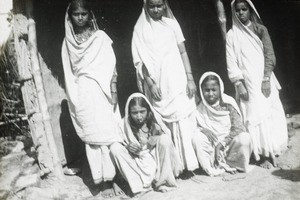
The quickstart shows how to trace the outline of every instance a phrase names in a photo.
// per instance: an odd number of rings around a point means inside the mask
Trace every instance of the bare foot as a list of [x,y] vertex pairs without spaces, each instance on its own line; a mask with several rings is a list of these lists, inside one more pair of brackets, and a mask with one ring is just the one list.
[[158,191],[164,193],[174,190],[176,187],[167,187],[169,186],[161,185],[163,186],[159,186],[157,190]]
[[277,160],[275,155],[270,154],[270,160],[274,168],[275,166],[275,168],[278,167],[278,165]]
[[112,187],[112,182],[103,182],[102,185],[102,192],[101,196],[104,198],[110,198],[114,196],[114,191]]
[[114,190],[115,196],[121,196],[125,195],[124,191],[115,183],[113,183],[113,186],[112,184]]
[[271,161],[268,160],[270,159],[265,158],[263,162],[262,160],[262,163],[260,165],[262,168],[269,169],[273,168],[273,163],[272,165]]
[[144,188],[146,189],[145,190],[134,194],[135,195],[131,198],[134,199],[139,199],[147,193],[151,191],[150,187],[149,189]]

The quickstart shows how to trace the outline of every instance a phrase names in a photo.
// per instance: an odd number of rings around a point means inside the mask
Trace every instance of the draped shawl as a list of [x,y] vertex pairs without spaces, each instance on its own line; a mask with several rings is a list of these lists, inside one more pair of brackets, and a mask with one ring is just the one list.
[[[229,77],[232,82],[242,79],[244,79],[249,95],[249,100],[245,101],[239,98],[237,93],[237,98],[240,102],[240,106],[245,122],[254,125],[261,123],[270,113],[269,111],[271,106],[261,91],[261,86],[264,73],[265,64],[264,49],[263,43],[259,37],[238,19],[235,9],[235,0],[231,2],[232,18],[233,25],[227,34],[226,45],[227,68]],[[250,0],[246,0],[252,9],[250,20],[257,23],[262,24],[260,17],[254,5]],[[271,78],[271,91],[275,89],[280,89],[280,86],[273,72]]]
[[[84,42],[80,43],[75,39],[75,35],[71,20],[68,14],[68,8],[65,17],[65,36],[62,47],[62,57],[67,96],[71,117],[77,133],[83,141],[90,144],[107,145],[120,140],[117,129],[116,121],[114,120],[110,86],[111,79],[114,72],[116,61],[112,46],[112,41],[102,30],[97,30]],[[103,116],[98,119],[92,119],[92,124],[100,130],[95,130],[95,128],[82,128],[82,122],[78,119],[77,112],[80,105],[79,98],[79,89],[83,90],[87,93],[98,92],[103,92],[102,98],[94,99],[95,105],[89,105],[89,108],[94,107],[96,112],[100,112],[99,116]],[[95,81],[98,88],[96,90],[88,85],[80,85],[80,79],[82,78]],[[95,109],[101,106],[107,106],[104,110],[109,112],[106,113],[100,109]],[[84,117],[88,118],[91,113],[87,113]],[[96,124],[101,122],[101,126]]]
[[226,104],[229,104],[233,106],[238,112],[240,115],[240,111],[238,106],[236,102],[233,98],[229,96],[224,93],[224,85],[222,80],[219,75],[213,72],[205,72],[201,77],[199,83],[199,87],[200,93],[202,100],[200,104],[198,105],[197,110],[198,110],[197,115],[197,120],[198,124],[202,127],[210,130],[215,134],[212,138],[218,138],[218,141],[214,141],[216,142],[220,142],[224,140],[227,135],[229,135],[231,126],[230,116],[230,112],[228,111],[219,111],[215,109],[210,105],[207,102],[203,96],[203,92],[201,86],[201,85],[206,77],[210,75],[216,76],[218,78],[220,85],[220,101],[222,101]]
[[[144,6],[134,29],[132,41],[132,53],[134,65],[136,68],[138,89],[145,94],[155,109],[162,117],[165,122],[175,122],[187,116],[196,109],[193,99],[189,99],[186,94],[187,80],[185,70],[178,46],[181,43],[185,40],[180,27],[171,10],[169,7],[167,0],[165,0],[165,8],[164,15],[161,20],[155,21],[153,20],[147,11],[146,4],[146,0],[144,0]],[[159,101],[152,98],[147,84],[144,84],[144,76],[142,70],[143,64],[147,69],[150,77],[160,89],[162,93],[162,99]]]

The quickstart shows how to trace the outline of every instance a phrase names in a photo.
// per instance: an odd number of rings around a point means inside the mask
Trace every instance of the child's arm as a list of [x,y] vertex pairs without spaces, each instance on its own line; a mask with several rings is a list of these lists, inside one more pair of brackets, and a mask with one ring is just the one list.
[[223,146],[227,146],[235,136],[236,136],[243,132],[246,132],[246,129],[243,122],[242,118],[234,107],[228,104],[227,107],[230,112],[231,127],[230,134],[226,137],[225,138]]

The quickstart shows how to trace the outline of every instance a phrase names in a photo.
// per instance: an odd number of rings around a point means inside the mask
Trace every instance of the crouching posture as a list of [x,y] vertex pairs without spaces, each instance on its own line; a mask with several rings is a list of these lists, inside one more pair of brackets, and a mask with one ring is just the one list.
[[198,129],[199,131],[193,139],[193,145],[197,155],[198,160],[201,166],[206,173],[211,176],[216,176],[226,171],[234,173],[238,170],[245,172],[249,171],[249,161],[252,150],[250,136],[246,131],[238,106],[233,98],[223,93],[224,91],[224,86],[220,77],[215,72],[205,72],[200,79],[199,86],[200,93],[202,100],[197,109],[198,111],[197,115]]
[[128,183],[134,195],[141,194],[152,189],[151,188],[153,183],[157,191],[166,192],[176,187],[176,181],[175,177],[179,175],[183,168],[180,164],[179,157],[175,152],[175,148],[172,142],[169,129],[165,125],[157,113],[153,109],[145,96],[139,93],[134,93],[128,98],[125,109],[125,116],[123,120],[123,132],[124,140],[123,144],[119,143],[115,143],[110,147],[111,153],[121,174]]

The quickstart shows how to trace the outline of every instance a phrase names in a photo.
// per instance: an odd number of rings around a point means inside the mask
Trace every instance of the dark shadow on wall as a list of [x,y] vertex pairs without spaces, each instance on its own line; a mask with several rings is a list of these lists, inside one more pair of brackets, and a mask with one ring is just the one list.
[[68,104],[66,99],[64,99],[61,103],[61,114],[59,120],[60,121],[61,135],[63,143],[66,160],[68,165],[69,165],[76,161],[84,156],[85,156],[85,146],[84,144],[78,136],[72,122],[69,111]]

